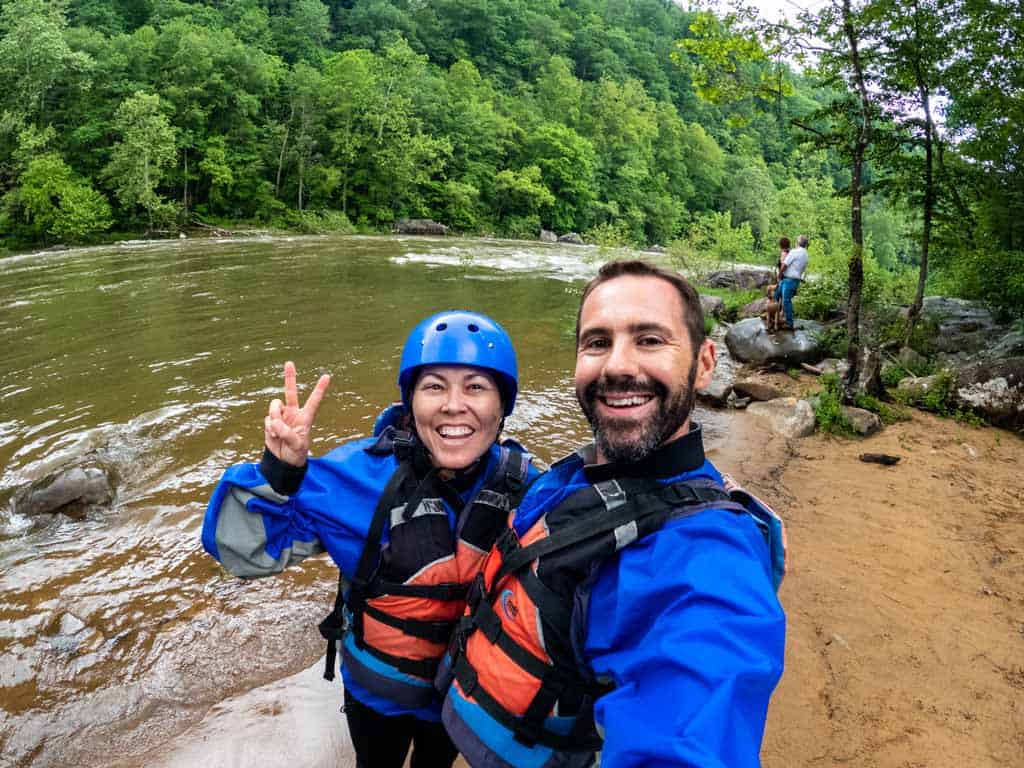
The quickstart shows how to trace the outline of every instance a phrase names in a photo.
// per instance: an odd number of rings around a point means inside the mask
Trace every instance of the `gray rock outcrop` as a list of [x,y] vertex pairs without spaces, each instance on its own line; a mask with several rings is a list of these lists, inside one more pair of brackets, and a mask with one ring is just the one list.
[[824,328],[821,324],[807,320],[796,320],[796,331],[787,331],[768,334],[761,318],[749,318],[733,324],[726,335],[725,342],[732,356],[739,361],[758,364],[769,363],[777,363],[795,367],[802,363],[812,363],[822,358],[822,351],[818,336]]
[[843,406],[842,410],[848,422],[856,433],[863,436],[868,436],[874,434],[882,429],[883,425],[879,416],[873,412],[863,409],[850,406]]
[[718,270],[709,274],[706,281],[707,285],[714,287],[737,289],[747,289],[762,288],[772,283],[774,272],[770,267],[760,267],[752,265],[746,265],[735,269]]
[[445,225],[439,223],[429,219],[399,219],[395,226],[395,231],[400,234],[409,235],[444,235],[448,234],[449,228]]
[[709,316],[719,318],[724,310],[725,304],[724,300],[720,297],[707,294],[700,294],[700,301],[703,313],[705,317]]
[[557,234],[549,230],[541,229],[539,238],[541,242],[548,243],[558,243],[558,238]]
[[792,397],[774,399],[767,402],[752,402],[747,406],[746,411],[767,422],[773,431],[789,439],[796,439],[812,435],[815,429],[815,417],[813,408],[809,402]]
[[581,236],[575,232],[569,232],[558,237],[558,242],[577,245],[583,245],[584,242]]
[[980,351],[991,343],[993,335],[998,335],[1001,330],[996,324],[990,311],[983,303],[946,297],[933,296],[924,298],[921,315],[926,321],[936,324],[939,330],[930,341],[941,352],[952,354],[959,353],[974,353]]
[[738,397],[743,398],[748,398],[752,401],[759,402],[765,402],[782,397],[782,393],[770,386],[756,381],[745,380],[743,381],[736,381],[733,386],[733,390]]
[[1024,430],[1024,356],[972,364],[958,370],[955,375],[957,401],[963,407],[968,407],[981,415],[993,425],[1015,430]]

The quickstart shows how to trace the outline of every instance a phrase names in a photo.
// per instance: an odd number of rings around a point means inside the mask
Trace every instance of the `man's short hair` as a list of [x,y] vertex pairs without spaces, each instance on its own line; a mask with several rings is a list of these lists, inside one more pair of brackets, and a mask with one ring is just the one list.
[[781,250],[789,251],[791,247],[791,243],[788,237],[783,236],[779,239],[778,243]]
[[800,235],[797,239],[797,243],[799,247],[805,247],[809,244],[809,240],[808,236],[804,235]]
[[705,338],[705,327],[703,311],[698,293],[688,281],[677,272],[664,269],[646,261],[640,260],[619,260],[609,262],[603,265],[596,276],[588,283],[583,292],[577,313],[576,324],[576,341],[578,346],[580,335],[580,320],[583,306],[591,293],[602,284],[623,276],[654,277],[670,283],[678,292],[683,309],[682,322],[688,333],[695,357]]

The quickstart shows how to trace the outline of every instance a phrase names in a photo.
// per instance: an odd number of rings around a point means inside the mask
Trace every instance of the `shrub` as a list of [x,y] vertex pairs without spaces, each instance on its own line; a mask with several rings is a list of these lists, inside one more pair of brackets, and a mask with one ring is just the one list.
[[833,325],[814,335],[821,347],[827,357],[845,359],[847,355],[849,346],[849,340],[845,325]]
[[814,408],[816,424],[819,430],[828,434],[838,434],[853,435],[853,430],[842,408],[842,397],[839,378],[836,374],[827,374],[821,377],[823,388],[819,394]]

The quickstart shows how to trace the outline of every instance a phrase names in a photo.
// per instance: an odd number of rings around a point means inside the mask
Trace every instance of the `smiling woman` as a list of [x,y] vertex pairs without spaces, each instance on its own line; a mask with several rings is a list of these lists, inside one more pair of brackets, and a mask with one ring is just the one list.
[[303,407],[298,403],[295,365],[285,363],[285,399],[272,401],[264,423],[266,447],[261,464],[231,467],[215,490],[204,521],[203,540],[206,550],[236,576],[271,576],[305,557],[327,551],[342,573],[334,609],[319,627],[328,642],[326,679],[333,679],[337,648],[341,648],[347,720],[360,767],[400,768],[412,744],[414,766],[448,768],[457,754],[440,721],[440,704],[432,682],[454,626],[465,609],[465,593],[526,484],[536,473],[518,444],[498,445],[503,419],[513,411],[518,387],[517,362],[511,340],[498,323],[478,313],[454,311],[428,317],[411,332],[404,347],[398,380],[403,402],[384,411],[371,438],[342,445],[322,459],[308,459],[312,424],[331,379],[323,375]]

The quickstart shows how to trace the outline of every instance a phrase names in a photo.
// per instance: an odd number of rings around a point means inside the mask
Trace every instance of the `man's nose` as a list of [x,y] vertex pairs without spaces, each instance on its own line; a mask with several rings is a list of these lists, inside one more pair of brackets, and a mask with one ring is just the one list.
[[635,376],[638,372],[638,364],[635,346],[629,342],[616,340],[612,345],[603,367],[603,373],[607,375],[622,376],[626,375]]

